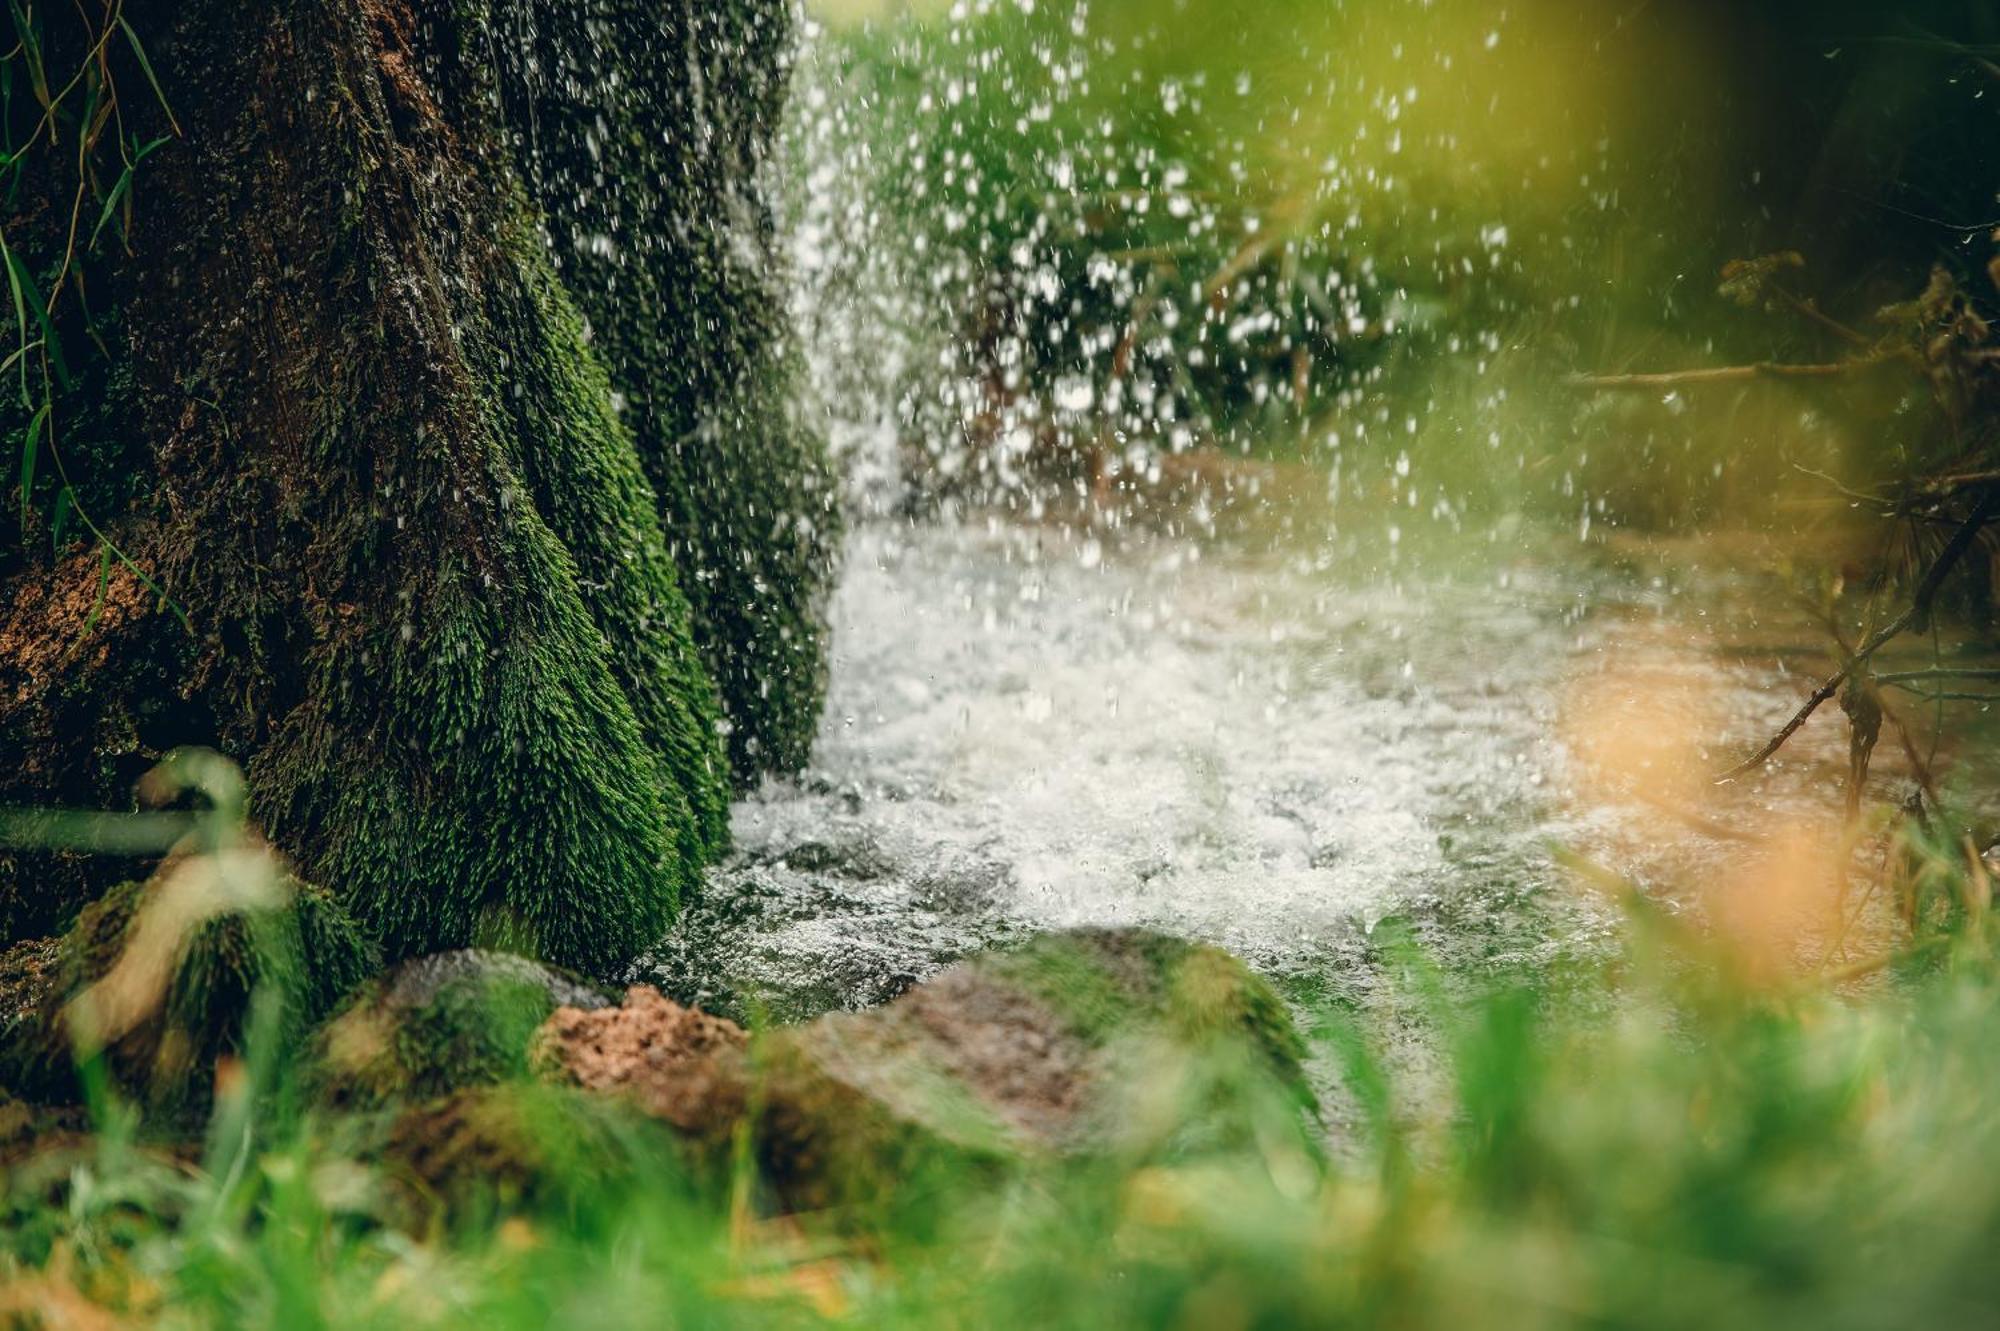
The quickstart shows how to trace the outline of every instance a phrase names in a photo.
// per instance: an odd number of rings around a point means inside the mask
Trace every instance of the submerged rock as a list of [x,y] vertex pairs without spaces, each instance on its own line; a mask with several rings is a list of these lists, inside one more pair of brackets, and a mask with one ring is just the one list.
[[711,875],[703,895],[629,971],[629,982],[654,986],[676,1000],[740,1021],[803,1022],[834,1009],[867,1008],[891,1001],[944,966],[1007,938],[1007,928],[978,893],[983,884],[950,883],[954,896],[932,891],[936,884],[895,876],[863,877],[849,867],[806,860],[810,869],[783,862],[734,864]]

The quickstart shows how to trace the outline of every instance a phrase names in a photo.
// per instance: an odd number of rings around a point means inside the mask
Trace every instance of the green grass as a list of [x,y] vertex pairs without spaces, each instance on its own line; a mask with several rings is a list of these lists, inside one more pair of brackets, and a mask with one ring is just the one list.
[[[131,1111],[100,1095],[95,1135],[10,1171],[0,1235],[0,1313],[57,1324],[74,1299],[163,1325],[302,1326],[1493,1326],[1960,1326],[1988,1319],[2000,1298],[2000,1182],[1985,1165],[2000,1139],[1994,928],[1977,903],[1850,993],[1813,977],[1773,982],[1662,912],[1632,903],[1626,946],[1597,974],[1547,991],[1519,983],[1458,998],[1413,943],[1384,943],[1381,982],[1421,1022],[1446,1074],[1441,1085],[1410,1086],[1370,1016],[1329,1013],[1307,1032],[1308,1045],[1358,1111],[1330,1148],[1229,1062],[1163,1054],[1131,1072],[1119,1128],[1097,1153],[1053,1166],[932,1172],[861,1207],[773,1217],[744,1153],[722,1179],[691,1165],[650,1125],[525,1083],[491,1092],[515,1140],[537,1143],[531,1179],[437,1195],[413,1190],[369,1120],[304,1113],[270,1043],[225,1068],[199,1161],[170,1161],[148,1147]],[[1219,1096],[1247,1109],[1254,1131],[1216,1137],[1185,1130]]]

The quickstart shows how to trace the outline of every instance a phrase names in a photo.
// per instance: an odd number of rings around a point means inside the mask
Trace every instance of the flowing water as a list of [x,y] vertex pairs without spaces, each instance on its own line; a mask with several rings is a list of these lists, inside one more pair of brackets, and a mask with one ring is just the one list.
[[[1030,931],[1089,925],[1144,925],[1225,945],[1296,994],[1366,997],[1370,932],[1388,915],[1412,921],[1458,972],[1550,961],[1598,946],[1616,926],[1609,910],[1574,891],[1552,864],[1553,845],[1583,846],[1662,883],[1722,864],[1733,844],[1643,802],[1602,798],[1579,781],[1572,721],[1579,694],[1608,679],[1631,707],[1612,724],[1666,732],[1719,720],[1715,756],[1751,742],[1803,690],[1784,649],[1717,639],[1710,615],[1730,600],[1728,578],[1708,574],[1699,592],[1547,534],[1446,535],[1425,553],[1379,523],[1344,532],[1328,512],[1269,531],[1218,535],[1212,525],[1027,522],[995,515],[865,520],[853,536],[832,614],[836,645],[829,704],[813,767],[797,781],[771,782],[734,810],[736,852],[638,975],[708,1007],[789,1018],[879,1002],[968,951]],[[1725,798],[1810,810],[1841,738],[1832,724],[1809,731],[1775,782]]]
[[[1760,900],[1773,844],[1836,846],[1846,735],[1832,706],[1756,777],[1720,788],[1710,778],[1770,735],[1830,663],[1825,634],[1765,569],[1784,561],[1710,535],[1691,551],[1636,543],[1571,492],[1572,457],[1543,519],[1467,516],[1480,489],[1455,469],[1505,458],[1500,431],[1451,422],[1492,447],[1440,454],[1411,480],[1416,412],[1351,409],[1359,435],[1394,418],[1405,429],[1377,449],[1381,484],[1340,475],[1338,432],[1319,464],[1251,465],[1178,429],[1138,450],[1195,468],[1193,492],[1108,503],[1031,477],[1031,455],[1052,433],[1071,453],[1094,446],[1086,418],[1095,405],[1116,438],[1146,438],[1151,400],[1065,380],[1008,398],[1037,349],[1022,340],[958,350],[938,315],[978,274],[903,236],[869,178],[933,129],[931,92],[957,104],[956,75],[938,74],[895,135],[877,94],[842,84],[843,60],[809,44],[802,57],[784,188],[798,327],[813,370],[813,397],[843,436],[858,502],[837,597],[829,703],[812,767],[795,780],[771,781],[734,808],[734,853],[633,976],[718,1012],[783,1020],[884,1001],[965,953],[1035,931],[1094,925],[1141,925],[1225,945],[1299,1003],[1369,1002],[1382,991],[1377,926],[1396,917],[1460,977],[1599,954],[1620,929],[1620,914],[1556,864],[1561,848],[1589,855],[1676,908],[1703,910],[1716,890]],[[988,263],[1056,310],[1065,296],[1032,245]],[[1914,780],[1909,756],[1885,740],[1874,767],[1874,797],[1898,803]],[[984,468],[979,502],[907,494],[913,457],[947,488]],[[1784,936],[1847,947],[1848,927],[1817,920]],[[1482,377],[1498,335],[1466,341]],[[1507,229],[1487,227],[1481,244],[1503,248]]]

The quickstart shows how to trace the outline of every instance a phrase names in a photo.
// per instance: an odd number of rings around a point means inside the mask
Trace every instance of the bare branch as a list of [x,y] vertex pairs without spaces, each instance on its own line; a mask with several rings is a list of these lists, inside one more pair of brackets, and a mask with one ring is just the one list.
[[1933,605],[1946,577],[1969,550],[1981,532],[2000,512],[2000,488],[1988,490],[1947,542],[1918,585],[1909,607],[1866,639],[1846,661],[1815,689],[1791,719],[1751,757],[1715,778],[1717,785],[1730,782],[1761,766],[1777,753],[1819,708],[1837,693],[1844,682],[1883,646],[1907,630],[1925,631],[1929,626]]
[[1982,668],[1933,667],[1921,670],[1882,673],[1875,676],[1876,682],[1883,685],[1900,686],[1908,684],[1948,680],[2000,681],[2000,669]]
[[1892,352],[1837,362],[1804,364],[1781,362],[1768,362],[1668,372],[1574,376],[1568,381],[1575,387],[1603,391],[1639,391],[1740,383],[1762,380],[1819,380],[1845,377],[1909,359],[1904,353]]

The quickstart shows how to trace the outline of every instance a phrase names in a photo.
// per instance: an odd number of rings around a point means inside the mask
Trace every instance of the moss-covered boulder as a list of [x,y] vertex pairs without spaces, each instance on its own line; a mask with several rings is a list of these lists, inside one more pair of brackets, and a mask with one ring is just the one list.
[[768,1178],[784,1206],[920,1206],[927,1176],[985,1170],[1000,1174],[1090,1155],[1145,1157],[1231,1147],[1289,1132],[1307,1159],[1314,1102],[1301,1071],[1302,1043],[1271,988],[1223,951],[1141,931],[1081,931],[1041,937],[1020,948],[995,951],[945,970],[884,1007],[767,1032],[752,1042],[730,1025],[636,987],[619,1009],[557,1013],[540,1036],[537,1063],[559,1083],[611,1094],[674,1126],[691,1142],[720,1150],[747,1124]]
[[391,1201],[409,1228],[420,1230],[447,1218],[461,1220],[480,1211],[603,1205],[608,1197],[642,1179],[655,1184],[677,1173],[683,1150],[669,1128],[618,1100],[556,1086],[516,1083],[469,1088],[410,1105],[374,1121],[375,1135],[362,1152],[382,1165],[395,1191]]
[[[308,879],[335,893],[395,958],[472,945],[501,947],[606,976],[659,936],[725,839],[730,768],[800,762],[817,706],[822,648],[816,609],[834,525],[823,449],[787,415],[785,347],[758,174],[781,90],[787,8],[778,0],[558,3],[554,0],[128,0],[119,13],[152,58],[100,31],[93,11],[35,7],[39,53],[49,69],[83,68],[102,49],[126,135],[160,144],[132,175],[96,245],[72,245],[75,149],[29,153],[0,216],[13,259],[47,299],[50,331],[0,397],[0,432],[60,453],[0,515],[0,803],[127,808],[134,778],[171,747],[203,744],[245,765],[253,819]],[[60,932],[117,872],[63,852],[0,850],[0,940]],[[13,142],[27,142],[42,108],[15,97]]]
[[17,946],[0,961],[7,991],[0,1027],[0,1080],[25,1096],[61,1102],[77,1096],[76,1060],[101,1055],[114,1085],[162,1111],[197,1110],[206,1104],[217,1060],[246,1052],[253,1001],[261,993],[278,1006],[268,1033],[274,1056],[285,1057],[375,967],[375,955],[349,913],[325,890],[272,877],[267,899],[248,903],[231,898],[215,878],[226,871],[208,857],[190,857],[170,864],[153,881],[123,883],[89,906],[61,940]]
[[530,1046],[539,1028],[555,1011],[588,1012],[608,1006],[609,999],[586,982],[521,957],[500,953],[465,950],[412,960],[367,983],[315,1034],[307,1067],[307,1085],[318,1103],[337,1108],[368,1109],[396,1103],[431,1100],[462,1089],[524,1079],[528,1073]]

